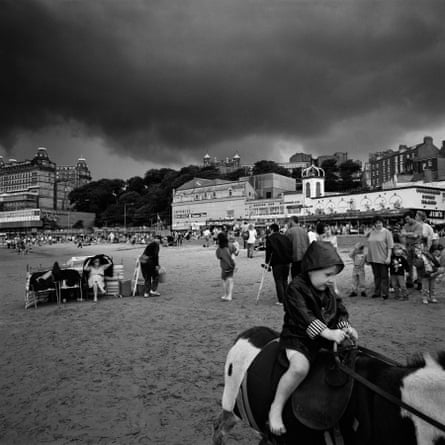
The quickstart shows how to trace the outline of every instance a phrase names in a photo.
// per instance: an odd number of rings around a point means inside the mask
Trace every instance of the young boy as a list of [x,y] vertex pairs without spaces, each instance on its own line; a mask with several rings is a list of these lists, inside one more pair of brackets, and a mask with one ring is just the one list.
[[405,278],[405,272],[408,272],[409,266],[405,256],[404,255],[404,249],[400,244],[396,244],[393,248],[393,252],[391,258],[390,267],[390,274],[391,286],[394,290],[395,294],[395,299],[408,300],[406,283]]
[[422,292],[423,296],[422,301],[423,304],[436,303],[438,302],[434,295],[435,287],[435,279],[441,273],[440,264],[433,255],[428,252],[421,244],[415,246],[414,251],[415,258],[414,259],[414,264],[417,270],[418,277],[422,280]]
[[269,428],[274,435],[281,435],[287,433],[283,422],[282,413],[286,401],[308,374],[311,364],[315,359],[321,347],[332,348],[331,341],[340,344],[348,337],[358,339],[356,330],[351,327],[348,320],[348,313],[333,290],[336,275],[343,270],[344,264],[333,245],[329,243],[315,240],[309,247],[303,257],[301,264],[301,273],[295,277],[288,287],[284,300],[284,322],[280,341],[285,350],[290,366],[280,379],[269,413]]
[[223,284],[224,294],[221,298],[221,300],[226,301],[232,301],[232,296],[234,284],[233,275],[234,275],[235,267],[234,255],[235,251],[232,245],[229,245],[227,235],[223,232],[218,233],[218,247],[216,250],[216,257],[220,262],[221,273],[221,277]]
[[438,244],[435,245],[433,244],[430,249],[430,252],[439,264],[440,265],[439,269],[439,273],[436,278],[436,284],[441,282],[444,275],[445,261],[445,253],[442,245]]
[[352,279],[352,285],[353,289],[349,297],[353,297],[357,296],[361,289],[361,296],[366,297],[365,286],[365,266],[366,260],[365,247],[363,243],[359,242],[354,247],[349,256],[350,256],[353,262]]

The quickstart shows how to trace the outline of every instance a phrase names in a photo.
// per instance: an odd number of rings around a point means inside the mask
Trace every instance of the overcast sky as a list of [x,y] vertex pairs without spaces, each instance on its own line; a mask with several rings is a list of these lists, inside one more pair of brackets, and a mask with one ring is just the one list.
[[420,143],[429,134],[439,148],[445,138],[445,2],[441,0],[362,1],[358,0],[145,0],[0,0],[0,154],[20,160],[30,158],[39,146],[47,147],[50,158],[58,164],[74,163],[81,155],[85,156],[95,179],[142,175],[150,168],[177,167],[199,162],[206,153],[221,159],[239,152],[243,163],[264,159],[285,161],[296,152],[310,153],[315,156],[346,150],[350,157],[365,160],[370,152]]

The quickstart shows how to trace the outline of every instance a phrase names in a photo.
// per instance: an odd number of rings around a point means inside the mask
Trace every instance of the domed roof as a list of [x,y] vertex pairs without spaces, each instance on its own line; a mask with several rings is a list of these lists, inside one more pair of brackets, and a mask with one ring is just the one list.
[[45,147],[39,147],[35,156],[37,158],[41,158],[48,159],[48,155],[47,150]]
[[233,159],[240,159],[240,156],[237,152],[233,157]]
[[319,177],[324,177],[325,173],[323,169],[312,164],[312,165],[302,171],[302,178]]
[[204,157],[204,159],[210,159],[210,155],[207,153]]

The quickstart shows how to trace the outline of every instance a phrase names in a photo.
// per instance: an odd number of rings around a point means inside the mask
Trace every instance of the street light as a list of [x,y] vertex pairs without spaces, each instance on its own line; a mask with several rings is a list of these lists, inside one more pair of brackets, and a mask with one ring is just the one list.
[[130,207],[134,205],[133,203],[124,203],[124,231],[126,234],[126,218],[127,214],[126,213],[127,206],[131,206]]

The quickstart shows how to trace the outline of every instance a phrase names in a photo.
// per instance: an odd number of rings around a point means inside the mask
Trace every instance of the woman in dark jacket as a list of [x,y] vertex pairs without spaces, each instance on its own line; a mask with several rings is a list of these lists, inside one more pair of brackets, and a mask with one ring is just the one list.
[[159,261],[160,239],[156,237],[152,242],[148,244],[143,253],[139,259],[142,273],[145,282],[144,297],[146,298],[152,296],[161,296],[157,289],[159,281]]

